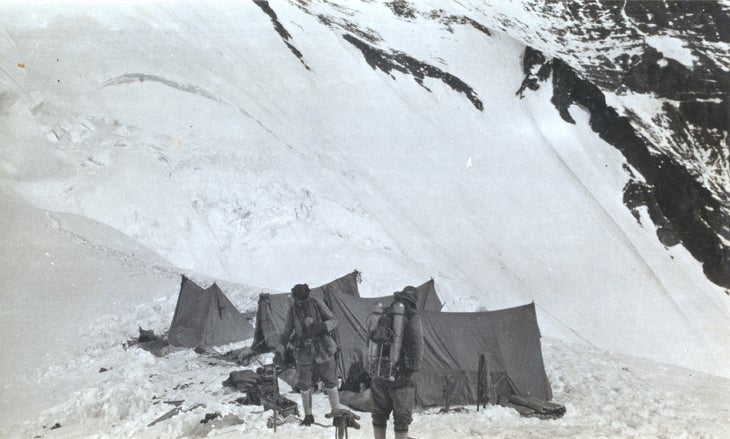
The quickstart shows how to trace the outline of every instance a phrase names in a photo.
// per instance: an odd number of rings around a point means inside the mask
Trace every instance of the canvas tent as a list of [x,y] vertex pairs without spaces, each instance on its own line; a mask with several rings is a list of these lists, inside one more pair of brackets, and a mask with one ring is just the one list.
[[[440,406],[477,403],[478,388],[483,389],[481,402],[489,396],[489,402],[515,406],[512,402],[516,398],[542,403],[552,400],[552,391],[545,371],[534,303],[502,310],[466,313],[440,312],[443,305],[436,292],[433,279],[417,287],[419,301],[418,306],[423,323],[425,346],[422,367],[416,377],[416,403],[422,406]],[[338,345],[336,357],[338,375],[347,383],[364,375],[364,355],[367,344],[366,320],[378,303],[388,305],[393,299],[393,294],[381,297],[360,298],[357,288],[359,273],[354,272],[316,289],[312,293],[323,298],[338,320],[338,326],[333,332]],[[257,312],[256,329],[252,351],[263,352],[274,349],[278,344],[278,336],[285,323],[286,315],[292,300],[290,294],[261,294]],[[292,378],[290,385],[297,381]]]
[[[502,310],[467,313],[440,312],[443,305],[436,292],[433,279],[417,287],[419,300],[418,306],[423,322],[425,345],[422,369],[416,376],[416,402],[422,406],[440,406],[477,403],[478,388],[482,387],[492,403],[504,403],[515,397],[547,401],[552,400],[552,391],[545,371],[534,303]],[[392,301],[393,295],[369,298],[360,297],[357,288],[359,273],[354,272],[312,291],[321,296],[334,313],[339,323],[334,335],[339,347],[336,355],[338,375],[346,381],[364,373],[364,354],[367,344],[366,320],[378,302],[386,306]],[[261,294],[257,311],[256,330],[252,350],[262,352],[274,349],[278,343],[278,335],[283,327],[291,301],[291,294]]]
[[[274,349],[278,344],[278,337],[285,324],[287,313],[292,301],[291,294],[287,293],[273,294],[264,293],[259,296],[253,343],[250,349],[255,352],[265,352]],[[341,294],[353,297],[359,297],[358,283],[360,282],[360,272],[355,271],[311,290],[310,294],[317,297],[324,298],[326,294],[332,293]]]
[[503,399],[512,395],[546,401],[552,400],[552,391],[545,371],[534,303],[502,310],[468,313],[440,313],[422,312],[425,346],[422,371],[416,377],[417,400],[420,405],[445,405],[445,388],[452,404],[470,404],[476,402],[478,382],[479,360],[483,353],[489,375],[487,384],[491,387],[490,393]]
[[439,311],[443,308],[443,304],[438,296],[436,292],[434,280],[430,278],[430,280],[416,288],[417,290],[418,302],[417,306],[419,310]]
[[[425,345],[422,369],[416,376],[416,402],[422,406],[447,406],[446,394],[449,404],[474,404],[477,398],[479,363],[480,356],[484,353],[485,365],[489,376],[483,378],[493,396],[505,398],[514,395],[548,401],[553,397],[544,368],[534,304],[496,311],[468,313],[448,313],[424,310],[420,313],[423,321]],[[362,372],[364,354],[366,347],[366,320],[376,303],[382,302],[391,298],[359,298],[338,294],[328,294],[328,302],[338,321],[336,336],[339,345],[338,374],[345,379]]]
[[[354,298],[333,293],[325,295],[325,301],[332,310],[338,321],[338,327],[335,331],[335,337],[339,347],[337,358],[338,375],[344,379],[363,372],[363,353],[367,340],[366,335],[367,331],[365,320],[378,303],[387,306],[393,299],[393,295],[365,298]],[[417,287],[418,307],[420,311],[439,312],[443,306],[436,292],[433,278],[425,283]]]
[[170,345],[183,347],[207,349],[212,347],[245,340],[253,336],[253,328],[246,319],[236,308],[215,283],[208,288],[204,289],[183,275],[178,300],[168,335]]

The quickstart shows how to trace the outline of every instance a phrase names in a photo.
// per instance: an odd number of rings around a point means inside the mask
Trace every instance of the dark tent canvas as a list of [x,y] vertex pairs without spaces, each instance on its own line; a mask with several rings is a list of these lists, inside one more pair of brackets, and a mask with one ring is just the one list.
[[183,275],[176,309],[168,335],[169,343],[173,346],[208,349],[212,347],[245,340],[253,336],[253,328],[215,283],[206,289],[204,289]]
[[[552,393],[544,368],[534,304],[497,311],[469,313],[445,313],[433,311],[422,311],[425,344],[423,366],[416,379],[416,402],[422,406],[442,406],[449,404],[476,404],[480,355],[484,354],[486,368],[489,372],[489,379],[484,383],[490,385],[489,393],[495,396],[508,397],[512,395],[535,398],[546,401],[552,399]],[[391,298],[356,298],[330,293],[328,301],[339,323],[336,332],[339,345],[338,373],[345,378],[361,373],[366,345],[366,319],[378,302],[389,304]]]
[[346,294],[355,297],[360,297],[358,285],[361,281],[361,273],[356,270],[348,274],[332,281],[328,283],[312,289],[310,294],[322,298],[329,292]]
[[418,301],[418,310],[440,311],[443,307],[443,304],[438,296],[436,292],[434,280],[430,279],[429,281],[417,287]]
[[[265,293],[259,296],[252,350],[256,352],[264,352],[274,349],[278,344],[278,337],[286,321],[286,316],[292,300],[290,293],[271,294]],[[323,298],[325,294],[330,292],[359,298],[358,284],[360,280],[360,274],[357,270],[353,272],[311,290],[310,294],[317,297]]]
[[[355,298],[334,294],[328,294],[324,298],[338,320],[338,329],[334,332],[339,348],[337,356],[338,375],[346,379],[361,374],[363,370],[364,353],[367,340],[366,318],[373,310],[377,304],[389,305],[393,299],[393,295],[367,298]],[[436,292],[433,278],[425,283],[417,287],[418,301],[418,309],[422,311],[439,312],[443,306]]]
[[552,400],[552,391],[545,371],[534,303],[522,306],[494,311],[467,313],[444,313],[422,312],[425,344],[422,372],[416,378],[417,403],[426,406],[435,405],[442,406],[447,404],[445,395],[449,395],[449,404],[471,404],[477,401],[478,376],[480,355],[484,354],[485,370],[490,375],[482,377],[489,393],[501,399],[514,395],[546,401]]

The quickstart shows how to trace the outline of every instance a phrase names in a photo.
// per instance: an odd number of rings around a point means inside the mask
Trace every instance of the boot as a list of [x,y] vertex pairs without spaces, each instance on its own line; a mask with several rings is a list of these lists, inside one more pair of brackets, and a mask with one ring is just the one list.
[[373,426],[374,439],[386,439],[386,428],[384,427]]
[[327,388],[326,391],[327,397],[328,397],[331,409],[331,412],[335,412],[336,410],[340,410],[342,407],[339,400],[339,394],[337,388],[333,387],[334,388]]
[[409,439],[408,432],[409,431],[394,431],[395,435],[395,439]]
[[302,403],[305,417],[303,421],[299,424],[305,426],[310,426],[314,421],[312,414],[312,390],[310,389],[308,390],[302,390],[301,393]]

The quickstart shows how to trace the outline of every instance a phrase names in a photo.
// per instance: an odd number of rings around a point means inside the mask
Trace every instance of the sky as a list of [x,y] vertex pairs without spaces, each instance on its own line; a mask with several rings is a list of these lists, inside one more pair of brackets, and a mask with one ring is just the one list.
[[[536,302],[548,372],[557,400],[569,408],[562,421],[527,420],[496,406],[478,415],[475,430],[463,432],[464,414],[417,416],[422,433],[458,429],[464,436],[599,437],[723,436],[728,411],[730,310],[724,292],[704,278],[700,265],[680,246],[664,248],[646,214],[640,225],[622,203],[622,189],[628,178],[621,155],[590,131],[584,109],[570,108],[576,125],[565,124],[550,103],[550,84],[519,99],[523,44],[500,31],[487,35],[473,27],[417,18],[405,21],[380,3],[310,4],[306,9],[279,0],[270,4],[290,37],[283,39],[270,19],[255,3],[217,3],[206,8],[178,3],[103,3],[96,6],[3,4],[0,8],[0,202],[5,213],[0,223],[0,294],[3,300],[2,341],[9,351],[1,360],[3,428],[13,437],[202,436],[192,430],[207,409],[244,418],[247,424],[219,427],[268,435],[261,407],[236,407],[221,385],[232,365],[209,365],[189,351],[161,359],[122,344],[144,327],[163,334],[171,322],[181,272],[208,283],[218,279],[232,286],[227,292],[241,311],[252,311],[260,291],[287,291],[295,283],[323,284],[356,268],[363,273],[362,295],[378,296],[433,278],[448,311],[488,310]],[[474,89],[485,108],[479,111],[465,95],[432,77],[419,84],[406,74],[374,70],[356,47],[342,38],[347,23],[355,35],[370,34],[380,49],[400,52],[455,75]],[[162,393],[199,406],[150,431],[146,426],[164,403],[153,402]],[[172,392],[182,376],[172,371],[184,370],[197,385],[182,394]],[[448,13],[465,14],[472,4],[446,3]],[[284,426],[281,434],[296,435],[299,428]],[[316,14],[341,26],[325,27]],[[287,43],[302,53],[298,59]]]

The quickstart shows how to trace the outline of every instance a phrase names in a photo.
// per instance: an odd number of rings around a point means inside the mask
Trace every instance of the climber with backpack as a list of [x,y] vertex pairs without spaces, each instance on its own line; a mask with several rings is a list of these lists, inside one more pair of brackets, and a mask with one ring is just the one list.
[[372,422],[375,439],[385,439],[389,415],[393,412],[395,439],[404,439],[408,437],[409,426],[412,421],[412,412],[415,401],[415,388],[413,374],[419,370],[422,359],[424,346],[422,321],[417,312],[417,289],[412,286],[407,286],[402,291],[394,293],[393,302],[385,309],[381,305],[375,309],[369,320],[370,324],[368,346],[368,370],[371,377],[371,390],[374,407],[372,414]]

